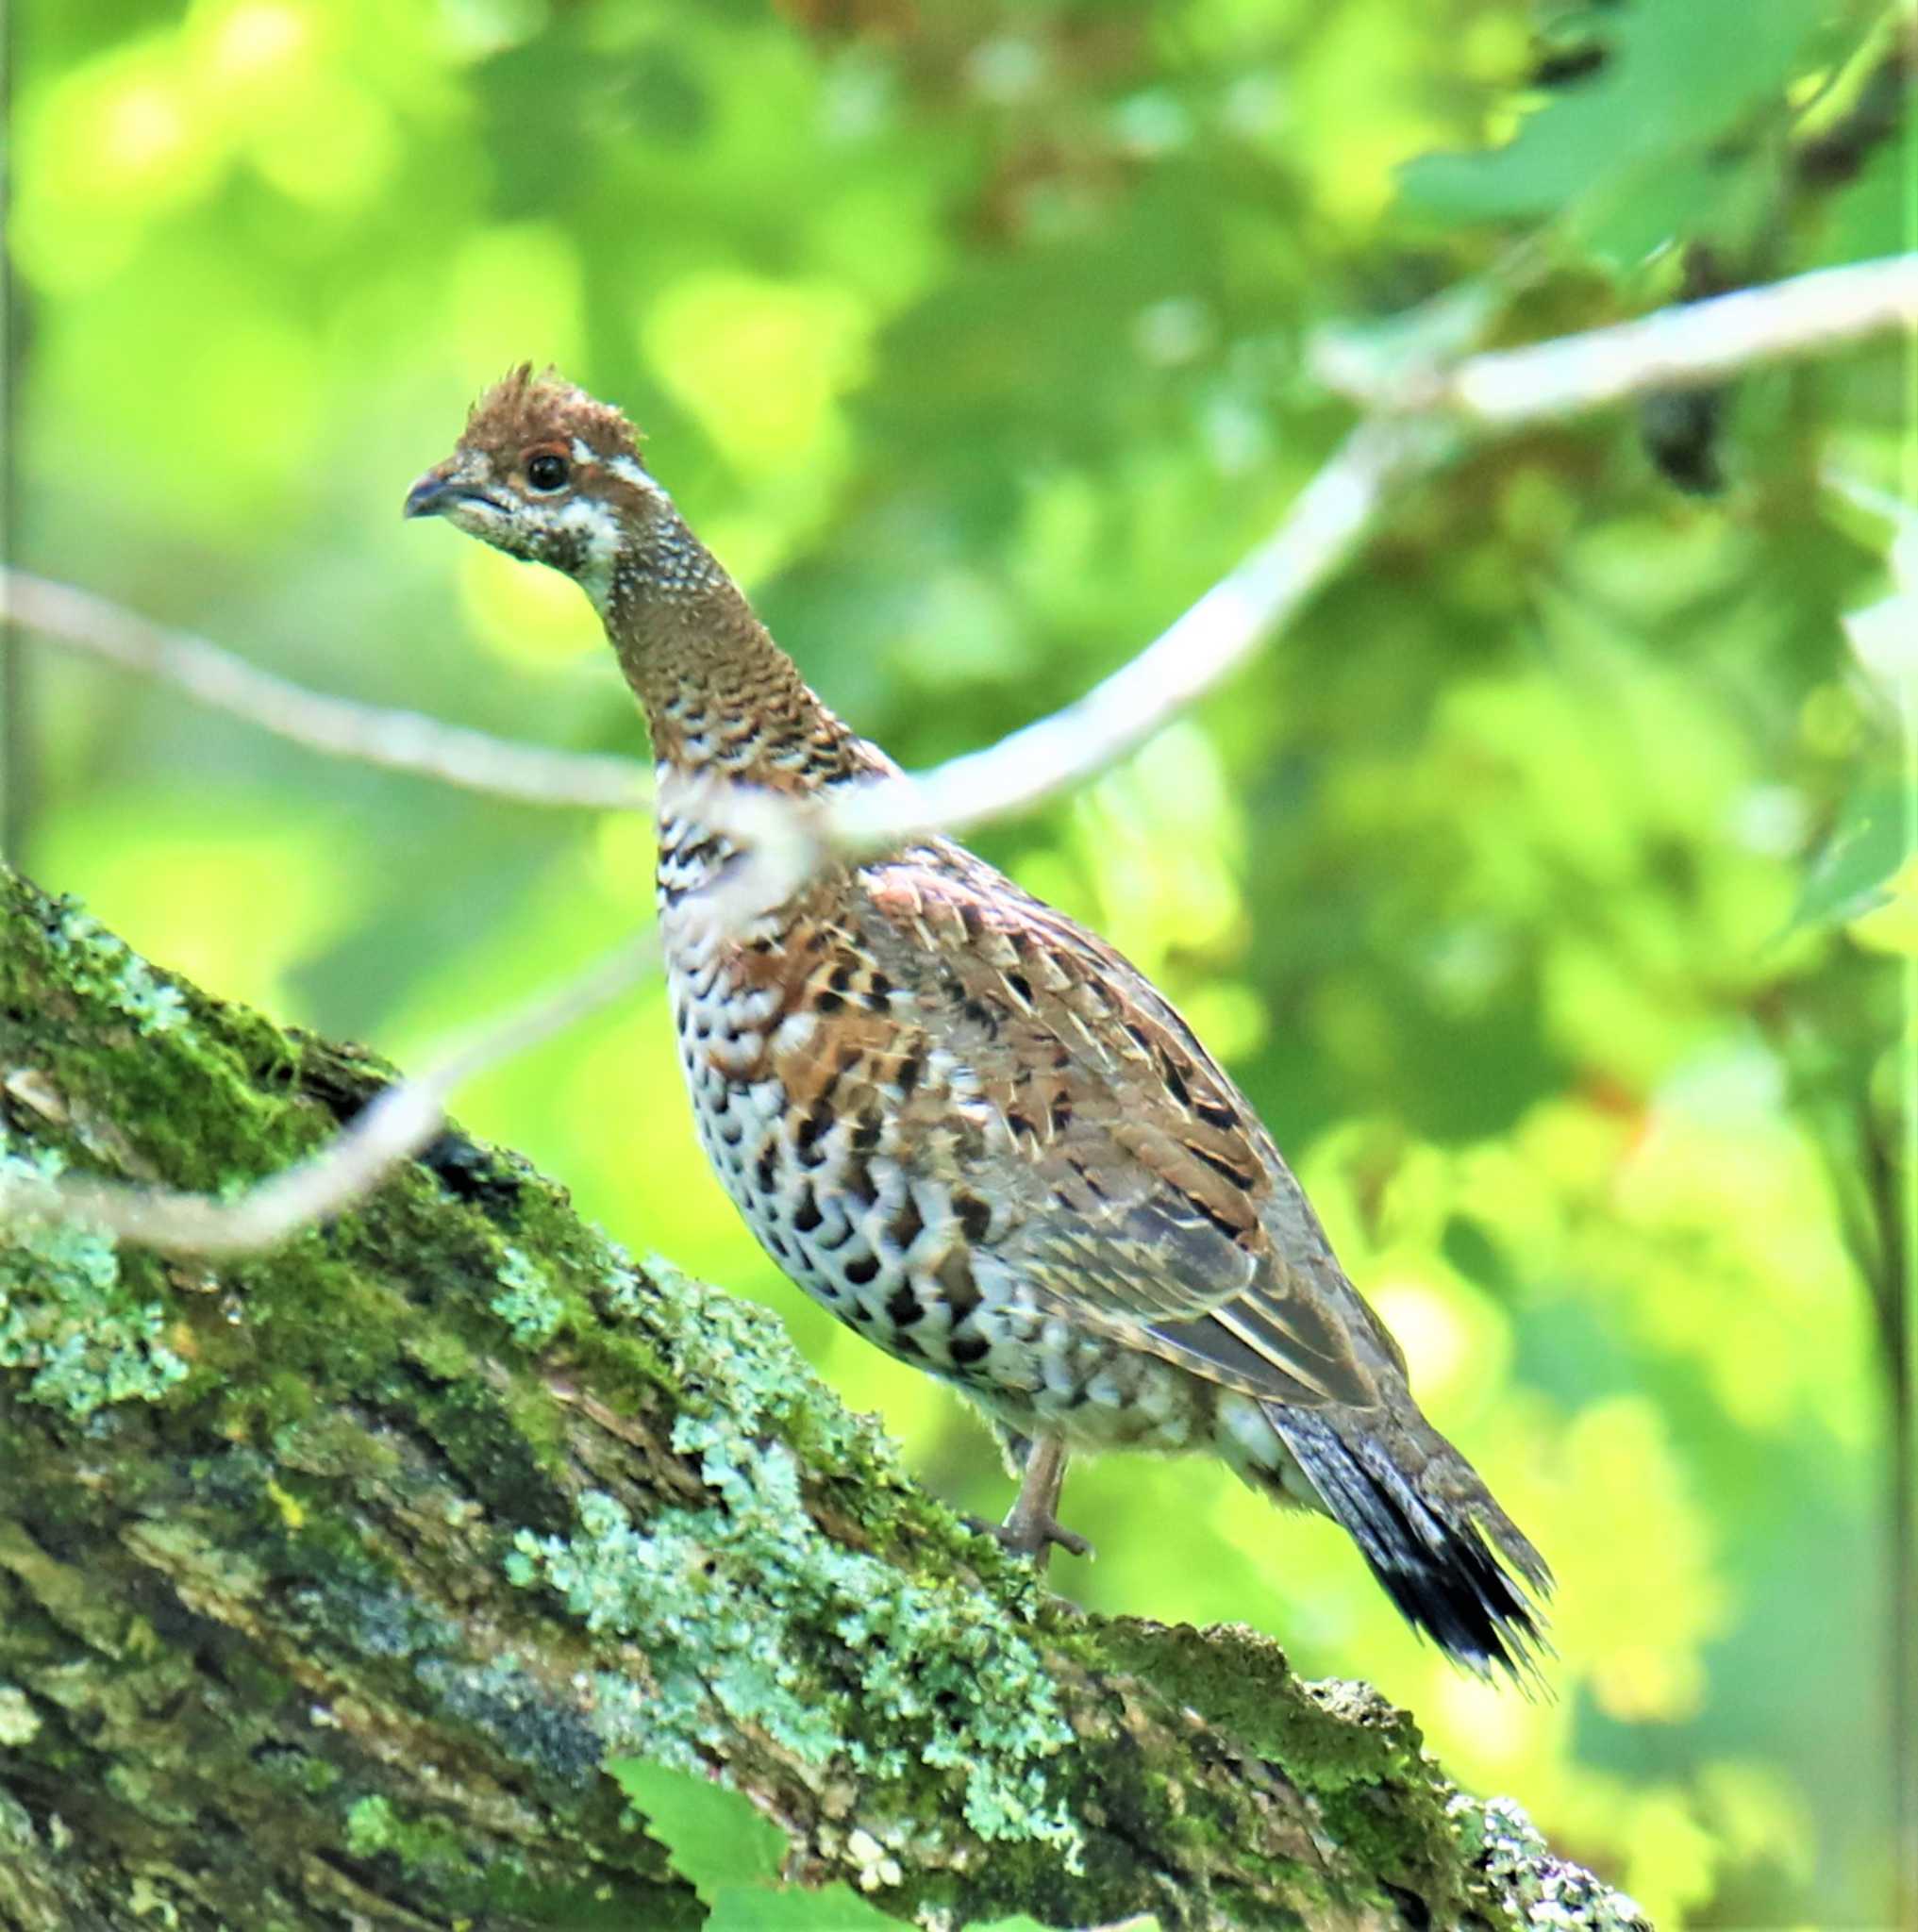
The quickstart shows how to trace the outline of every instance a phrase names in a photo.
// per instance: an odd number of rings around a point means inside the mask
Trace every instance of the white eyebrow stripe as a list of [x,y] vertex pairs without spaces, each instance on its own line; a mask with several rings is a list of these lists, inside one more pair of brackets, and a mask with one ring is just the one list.
[[670,503],[670,494],[643,468],[639,462],[629,456],[620,454],[604,459],[606,468],[623,480],[663,501]]

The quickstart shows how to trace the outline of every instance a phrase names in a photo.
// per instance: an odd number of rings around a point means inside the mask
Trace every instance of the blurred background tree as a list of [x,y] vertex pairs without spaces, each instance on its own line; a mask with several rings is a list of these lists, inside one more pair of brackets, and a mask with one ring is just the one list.
[[[1264,534],[1349,417],[1308,373],[1315,329],[1368,329],[1448,289],[1508,287],[1512,340],[1591,325],[1675,297],[1909,246],[1903,8],[1820,0],[23,0],[14,19],[13,554],[310,683],[558,744],[638,751],[642,730],[586,605],[568,585],[396,514],[475,390],[523,356],[551,361],[646,425],[656,466],[831,703],[910,765],[989,741],[1117,665]],[[1664,1926],[1881,1924],[1891,1908],[1889,1472],[1899,1300],[1895,961],[1918,950],[1918,881],[1903,871],[1895,719],[1847,649],[1843,615],[1884,596],[1884,525],[1818,488],[1821,462],[1893,480],[1910,375],[1893,347],[1505,445],[1429,486],[1257,668],[1064,805],[976,841],[1029,887],[1113,938],[1179,1001],[1274,1126],[1356,1274],[1407,1345],[1421,1393],[1559,1571],[1555,1702],[1480,1688],[1412,1641],[1334,1529],[1277,1519],[1216,1469],[1115,1457],[1076,1474],[1072,1520],[1102,1551],[1056,1581],[1092,1607],[1272,1629],[1306,1673],[1364,1676],[1414,1709],[1455,1774],[1522,1798],[1556,1842],[1626,1886]],[[650,914],[650,830],[642,821],[507,807],[305,754],[94,666],[18,646],[7,729],[9,850],[36,876],[210,989],[416,1060],[433,1041],[570,971]],[[986,1436],[956,1402],[804,1303],[737,1223],[694,1145],[658,986],[470,1090],[462,1120],[532,1155],[619,1237],[775,1306],[853,1404],[878,1409],[937,1488],[985,1514],[1007,1495]]]

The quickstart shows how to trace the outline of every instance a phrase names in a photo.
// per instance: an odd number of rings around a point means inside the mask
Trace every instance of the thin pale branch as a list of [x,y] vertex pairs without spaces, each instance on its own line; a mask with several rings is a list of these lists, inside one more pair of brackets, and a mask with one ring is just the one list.
[[646,767],[626,758],[550,749],[505,740],[409,710],[377,707],[318,692],[256,668],[228,651],[195,636],[158,625],[104,598],[14,569],[0,567],[0,614],[34,632],[175,685],[195,698],[310,749],[394,770],[417,773],[457,787],[542,805],[611,808],[642,807],[650,800],[651,781]]
[[1440,461],[1451,440],[1429,425],[1372,421],[1353,432],[1295,499],[1273,535],[1126,664],[1082,697],[980,751],[960,755],[929,771],[848,795],[835,814],[836,836],[866,849],[934,830],[955,831],[1031,808],[1136,749],[1173,717],[1241,668],[1329,581],[1373,526],[1396,486]]
[[[699,809],[739,850],[709,896],[711,918],[735,934],[789,897],[831,857],[865,853],[1025,810],[1122,757],[1240,667],[1321,590],[1378,523],[1397,491],[1476,441],[1671,387],[1723,378],[1758,364],[1918,325],[1918,252],[1667,309],[1634,322],[1523,349],[1483,353],[1363,397],[1371,411],[1297,498],[1271,538],[1124,667],[1079,700],[976,753],[805,806],[704,780]],[[199,696],[309,745],[541,803],[634,805],[643,793],[638,766],[545,751],[300,690],[196,639],[164,631],[86,593],[11,573],[0,579],[19,621],[176,682]],[[629,955],[557,999],[508,1022],[424,1078],[385,1093],[333,1147],[233,1204],[84,1180],[0,1191],[0,1214],[34,1208],[100,1222],[130,1239],[194,1253],[242,1252],[363,1195],[391,1165],[430,1141],[451,1089],[629,983],[637,970]]]
[[658,963],[658,935],[650,934],[611,953],[581,977],[522,1007],[443,1058],[425,1074],[385,1089],[321,1152],[258,1184],[234,1201],[75,1174],[56,1177],[0,1174],[0,1221],[45,1219],[84,1222],[142,1245],[179,1255],[217,1256],[259,1252],[302,1227],[346,1209],[373,1191],[394,1166],[426,1147],[442,1129],[448,1096],[466,1081],[538,1043],[622,993]]
[[1416,399],[1419,408],[1453,407],[1481,430],[1509,430],[1585,412],[1656,391],[1718,381],[1761,364],[1836,349],[1871,336],[1918,326],[1918,251],[1891,258],[1811,272],[1787,280],[1668,308],[1636,320],[1544,343],[1468,357]]
[[[1373,411],[1303,491],[1273,536],[1124,667],[1080,699],[981,751],[964,755],[928,772],[846,796],[813,842],[864,850],[935,829],[956,830],[1030,808],[1135,748],[1177,711],[1228,677],[1334,574],[1377,520],[1395,486],[1439,467],[1466,441],[1672,388],[1718,379],[1768,361],[1826,350],[1918,322],[1918,253],[1809,273],[1780,283],[1666,308],[1644,318],[1524,348],[1482,353],[1376,390],[1343,384]],[[164,629],[94,595],[15,571],[0,571],[0,610],[27,627],[175,683],[196,697],[310,747],[532,803],[603,808],[644,803],[650,777],[637,761],[519,744],[414,713],[374,707],[302,689],[193,636]]]
[[935,829],[957,830],[1031,808],[1134,749],[1177,712],[1227,678],[1293,618],[1370,533],[1397,490],[1478,440],[1591,408],[1918,324],[1918,252],[1895,258],[1809,274],[1779,284],[1665,309],[1644,319],[1526,348],[1478,354],[1375,404],[1377,411],[1356,429],[1297,498],[1273,536],[1142,652],[1084,697],[980,751],[847,795],[808,828],[817,844],[863,852]]

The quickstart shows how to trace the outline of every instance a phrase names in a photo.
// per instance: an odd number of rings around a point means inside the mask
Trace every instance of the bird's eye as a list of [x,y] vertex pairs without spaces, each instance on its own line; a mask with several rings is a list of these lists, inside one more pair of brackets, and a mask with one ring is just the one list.
[[535,455],[528,461],[525,468],[526,478],[531,487],[542,491],[557,491],[564,486],[569,477],[569,466],[564,457],[548,452]]

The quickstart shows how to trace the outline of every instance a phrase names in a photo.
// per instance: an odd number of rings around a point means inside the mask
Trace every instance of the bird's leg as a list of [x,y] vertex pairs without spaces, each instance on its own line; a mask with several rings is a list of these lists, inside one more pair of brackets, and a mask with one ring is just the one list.
[[1042,1434],[1033,1438],[1026,1457],[1020,1491],[1004,1524],[994,1533],[1008,1550],[1030,1556],[1039,1571],[1046,1569],[1052,1546],[1058,1545],[1079,1557],[1092,1556],[1092,1546],[1084,1538],[1063,1528],[1056,1519],[1069,1454],[1063,1437]]

